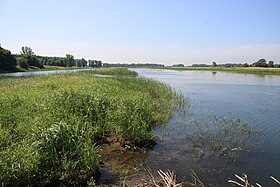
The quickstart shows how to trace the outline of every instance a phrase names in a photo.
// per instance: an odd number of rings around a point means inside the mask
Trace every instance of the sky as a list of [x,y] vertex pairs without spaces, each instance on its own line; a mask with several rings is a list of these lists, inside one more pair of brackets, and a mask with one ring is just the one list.
[[2,47],[10,50],[14,53],[19,53],[22,46],[30,46],[36,55],[51,56],[64,56],[71,53],[75,58],[96,59],[106,62],[142,62],[159,63],[167,65],[180,64],[190,65],[196,63],[203,63],[210,64],[214,61],[218,63],[252,63],[261,58],[272,60],[276,63],[280,63],[280,0],[78,0],[0,0],[0,43]]

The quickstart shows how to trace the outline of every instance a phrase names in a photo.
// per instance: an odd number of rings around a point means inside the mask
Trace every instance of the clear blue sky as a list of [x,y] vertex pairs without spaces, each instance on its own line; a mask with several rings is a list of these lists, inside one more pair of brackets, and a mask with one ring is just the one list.
[[2,47],[10,49],[13,53],[19,53],[21,46],[30,46],[36,54],[40,55],[55,56],[53,55],[63,56],[67,53],[71,53],[77,58],[100,59],[106,62],[121,61],[129,62],[142,61],[154,62],[167,64],[182,63],[189,65],[193,63],[210,63],[215,60],[219,63],[232,62],[251,62],[263,58],[280,63],[280,0],[83,0],[79,1],[74,0],[0,0],[0,42]]

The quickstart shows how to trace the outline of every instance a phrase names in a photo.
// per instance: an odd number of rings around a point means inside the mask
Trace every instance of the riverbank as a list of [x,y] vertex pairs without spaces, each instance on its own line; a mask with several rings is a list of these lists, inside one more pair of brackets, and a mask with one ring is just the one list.
[[0,84],[0,182],[2,186],[35,184],[40,185],[85,185],[98,179],[99,157],[99,146],[112,143],[117,143],[124,148],[149,148],[155,144],[155,138],[151,130],[153,124],[168,122],[173,104],[179,100],[175,92],[168,85],[153,80],[136,78],[136,74],[124,69],[107,69],[104,74],[118,74],[113,72],[119,71],[123,75],[129,76],[132,78],[112,77],[98,77],[93,74],[100,70],[75,73],[59,74],[44,76],[20,77],[0,77]]
[[280,68],[269,68],[251,67],[234,67],[230,68],[220,67],[165,67],[160,69],[166,69],[182,71],[222,71],[238,73],[247,74],[253,74],[270,75],[280,75]]
[[70,67],[54,66],[44,66],[44,68],[34,67],[36,66],[31,66],[29,67],[27,68],[29,69],[18,68],[14,70],[0,70],[0,73],[7,73],[24,72],[28,72],[39,71],[43,71],[60,70],[66,70],[83,69],[93,69],[90,67],[80,67],[76,66]]

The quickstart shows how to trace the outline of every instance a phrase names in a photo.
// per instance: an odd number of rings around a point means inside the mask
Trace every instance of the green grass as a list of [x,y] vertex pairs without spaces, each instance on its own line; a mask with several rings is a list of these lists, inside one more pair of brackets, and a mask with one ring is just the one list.
[[235,67],[231,68],[219,67],[166,67],[162,69],[167,69],[183,71],[193,70],[204,71],[222,71],[239,73],[252,74],[270,75],[280,75],[280,68],[266,68],[248,67]]
[[93,73],[102,75],[119,76],[131,77],[135,77],[139,74],[138,73],[134,71],[130,71],[126,68],[104,68],[100,69],[92,70]]
[[[92,76],[95,71],[85,71],[87,72],[57,74],[46,76],[20,77],[0,77],[0,186],[38,184],[38,185],[60,181],[67,185],[82,185],[97,175],[98,145],[102,144],[104,139],[109,136],[121,137],[132,146],[141,147],[151,147],[156,141],[150,129],[153,124],[167,122],[171,114],[172,106],[180,99],[168,85],[152,80],[139,78],[105,77]],[[126,75],[125,69],[110,69]]]

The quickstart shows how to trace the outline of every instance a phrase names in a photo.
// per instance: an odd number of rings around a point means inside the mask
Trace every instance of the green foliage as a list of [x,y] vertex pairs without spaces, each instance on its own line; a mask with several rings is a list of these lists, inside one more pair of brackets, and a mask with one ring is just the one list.
[[0,70],[16,70],[16,65],[17,63],[15,58],[11,53],[9,50],[5,49],[0,46]]
[[1,186],[25,186],[29,184],[35,184],[35,179],[40,176],[38,176],[38,170],[37,172],[39,161],[39,156],[36,150],[32,144],[27,142],[22,142],[15,145],[6,148],[0,152],[0,182]]
[[135,77],[139,74],[138,73],[134,71],[130,71],[126,68],[102,68],[104,69],[93,70],[88,73],[93,73],[103,75],[120,76]]
[[251,65],[254,67],[268,67],[268,64],[267,64],[265,59],[261,59]]
[[31,48],[26,46],[24,47],[22,47],[21,50],[21,55],[26,58],[27,57],[31,57],[35,55]]
[[22,57],[18,57],[20,58],[17,58],[17,60],[19,67],[24,68],[22,69],[27,69],[29,66],[26,59]]
[[149,63],[130,63],[132,64],[124,63],[103,63],[103,65],[101,66],[106,67],[121,67],[136,68],[163,68],[164,66],[163,64]]
[[89,65],[90,67],[94,67],[98,68],[102,67],[102,61],[98,60],[89,60]]
[[[96,175],[98,152],[96,144],[100,144],[108,137],[119,137],[131,146],[147,147],[153,145],[154,138],[150,127],[155,123],[162,123],[169,120],[172,104],[176,99],[176,95],[170,87],[153,80],[133,78],[99,77],[94,76],[95,70],[77,73],[30,77],[4,77],[0,79],[0,182],[1,186],[16,185],[25,185],[37,183],[42,184],[54,181],[61,181],[65,184],[80,186],[89,181]],[[110,71],[123,72],[128,70],[111,69]]]
[[[22,47],[21,50],[21,56],[26,59],[28,66],[33,66],[41,68],[43,68],[43,64],[39,63],[39,62],[35,54],[30,47],[24,46],[26,47]],[[24,69],[26,69],[25,67]]]
[[67,181],[67,183],[74,183],[78,184],[90,178],[90,176],[95,175],[97,162],[96,160],[97,156],[96,149],[89,136],[84,127],[80,125],[61,123],[55,124],[50,127],[46,129],[40,129],[36,136],[37,142],[36,142],[39,155],[41,155],[38,169],[41,174],[50,180],[58,180]]
[[268,67],[273,68],[274,66],[274,62],[273,61],[269,61],[268,66]]
[[[167,69],[183,71],[193,70],[204,71],[213,71],[217,72],[218,71],[222,71],[238,73],[252,74],[271,75],[280,75],[280,69],[278,68],[270,68],[252,67],[234,67],[230,68],[222,67],[167,67],[163,69]],[[276,65],[275,67],[277,67]],[[279,66],[280,68],[280,65]]]
[[173,65],[171,66],[173,67],[184,67],[184,64],[175,64]]
[[75,63],[74,56],[69,54],[66,54],[66,63],[68,67],[71,67],[77,65]]
[[215,67],[217,66],[217,63],[216,62],[212,62],[212,66]]

